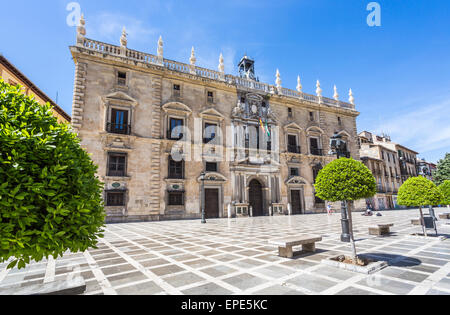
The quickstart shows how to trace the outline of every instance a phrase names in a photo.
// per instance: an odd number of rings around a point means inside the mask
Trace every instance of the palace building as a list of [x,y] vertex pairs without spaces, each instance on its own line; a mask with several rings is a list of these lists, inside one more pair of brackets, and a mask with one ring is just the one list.
[[300,78],[296,90],[282,88],[281,74],[277,70],[275,85],[259,82],[256,76],[254,60],[244,55],[238,66],[239,76],[225,74],[224,59],[220,54],[218,72],[196,66],[196,58],[194,48],[188,64],[164,58],[162,37],[158,40],[156,56],[127,48],[127,35],[124,29],[119,45],[111,45],[86,38],[85,22],[83,17],[77,30],[77,43],[70,48],[75,64],[74,97],[72,119],[72,126],[82,141],[82,145],[91,155],[98,167],[98,175],[105,184],[104,196],[108,222],[120,222],[201,218],[202,204],[208,218],[297,214],[324,212],[326,208],[325,202],[315,197],[314,182],[320,169],[337,157],[330,152],[330,138],[338,133],[346,143],[348,156],[359,159],[359,149],[356,121],[358,115],[351,90],[349,102],[340,102],[336,87],[334,98],[324,97],[318,80],[316,95],[303,93]]

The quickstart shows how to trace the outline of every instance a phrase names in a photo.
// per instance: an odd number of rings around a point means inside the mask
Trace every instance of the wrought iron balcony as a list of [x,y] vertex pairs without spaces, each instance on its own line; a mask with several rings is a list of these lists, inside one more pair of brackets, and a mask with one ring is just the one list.
[[324,155],[323,152],[324,152],[323,149],[313,148],[311,148],[311,155],[319,156],[323,156]]
[[176,135],[176,133],[174,133],[173,135],[172,130],[168,130],[167,133],[167,139],[170,140],[175,140],[177,141],[182,139],[183,137],[183,133],[178,133],[178,137],[174,135]]
[[131,133],[131,125],[125,124],[107,123],[107,132],[115,134],[130,135]]
[[301,147],[296,145],[288,145],[288,151],[289,153],[293,153],[300,154],[301,152]]

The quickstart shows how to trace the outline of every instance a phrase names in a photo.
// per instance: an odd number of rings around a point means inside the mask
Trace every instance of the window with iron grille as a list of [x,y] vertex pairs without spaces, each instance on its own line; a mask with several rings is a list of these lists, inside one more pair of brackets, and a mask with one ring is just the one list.
[[123,177],[127,175],[126,174],[127,154],[117,153],[108,153],[108,169],[107,176],[119,177]]
[[106,192],[106,206],[112,206],[110,207],[117,206],[125,206],[125,192],[121,192],[111,191],[110,192]]
[[111,116],[110,123],[109,121],[107,131],[111,133],[118,134],[129,135],[131,131],[131,127],[129,124],[129,111],[127,110],[121,110],[113,108],[112,110],[111,108]]
[[183,133],[181,131],[182,128],[180,127],[184,126],[184,122],[183,119],[171,118],[170,117],[169,123],[169,127],[168,134],[167,138],[171,140],[179,140],[183,137]]
[[169,192],[168,195],[168,202],[169,206],[183,206],[184,204],[184,193],[182,192]]
[[183,160],[178,162],[173,160],[172,157],[169,157],[169,178],[172,179],[183,179],[184,177],[184,162]]

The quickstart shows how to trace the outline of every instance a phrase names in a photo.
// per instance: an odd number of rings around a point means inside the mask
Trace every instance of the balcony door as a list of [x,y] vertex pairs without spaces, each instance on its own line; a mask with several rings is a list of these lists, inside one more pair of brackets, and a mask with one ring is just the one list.
[[129,123],[129,112],[126,110],[112,109],[111,112],[111,117],[110,132],[120,134],[128,134],[129,126],[128,121]]

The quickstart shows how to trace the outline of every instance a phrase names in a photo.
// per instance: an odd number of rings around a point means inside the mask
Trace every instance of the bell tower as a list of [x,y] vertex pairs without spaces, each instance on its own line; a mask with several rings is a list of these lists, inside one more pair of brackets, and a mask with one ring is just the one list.
[[254,64],[255,62],[246,55],[241,59],[241,60],[238,65],[240,77],[243,78],[258,81],[258,80],[255,75],[255,69]]

